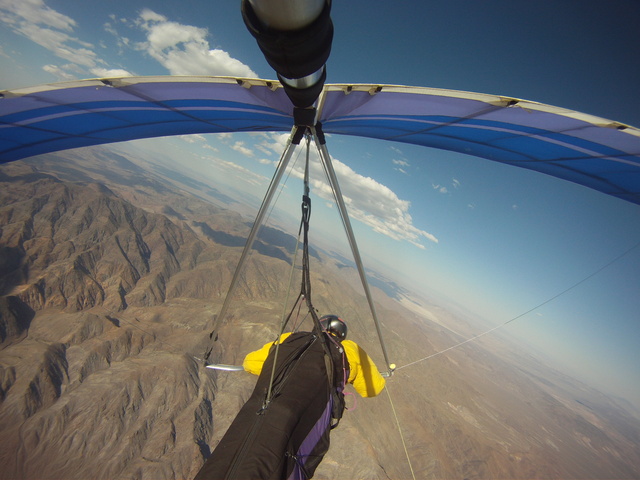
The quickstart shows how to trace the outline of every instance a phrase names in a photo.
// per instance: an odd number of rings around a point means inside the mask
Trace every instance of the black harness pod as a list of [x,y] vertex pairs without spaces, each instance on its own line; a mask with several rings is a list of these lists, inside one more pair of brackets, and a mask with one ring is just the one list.
[[311,478],[329,447],[330,430],[337,425],[344,409],[344,381],[348,376],[348,363],[341,345],[324,333],[319,336],[314,333],[301,332],[292,334],[279,346],[270,402],[265,406],[275,354],[275,345],[271,350],[264,364],[253,393],[238,414],[216,448],[196,476],[196,480],[249,479],[290,479],[294,480]]

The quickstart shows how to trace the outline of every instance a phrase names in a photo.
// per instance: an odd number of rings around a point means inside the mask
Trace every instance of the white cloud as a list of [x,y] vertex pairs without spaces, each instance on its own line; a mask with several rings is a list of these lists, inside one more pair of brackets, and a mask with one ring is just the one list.
[[25,37],[51,52],[56,56],[70,63],[63,65],[46,64],[42,69],[62,80],[67,80],[90,74],[97,76],[127,76],[131,75],[128,71],[121,69],[110,69],[105,67],[106,62],[99,57],[94,50],[95,46],[72,35],[77,24],[75,20],[47,6],[43,0],[0,0],[0,21],[16,33]]
[[206,45],[207,29],[167,21],[163,16],[152,20],[147,20],[143,27],[147,32],[147,39],[150,46],[156,54],[166,49],[173,48],[182,43],[188,45],[193,44]]
[[269,181],[267,178],[235,163],[216,158],[212,160],[216,166],[224,170],[234,173],[236,177],[252,185],[262,185]]
[[444,186],[437,184],[432,184],[433,189],[439,192],[440,193],[444,194],[448,193],[448,189]]
[[[106,22],[103,27],[106,32],[110,34],[115,38],[117,45],[119,49],[119,53],[122,54],[125,48],[129,47],[131,43],[130,38],[123,36],[117,31],[115,26],[111,22]],[[113,15],[109,16],[115,21],[116,21]],[[109,48],[105,45],[100,45],[104,48]]]
[[[447,186],[434,183],[433,182],[432,187],[433,189],[442,194],[446,194],[450,193],[450,189]],[[451,187],[454,189],[458,189],[461,185],[461,184],[457,179],[453,178],[451,182]]]
[[397,240],[404,240],[424,249],[421,240],[425,238],[437,244],[439,240],[433,235],[414,226],[412,217],[409,213],[410,202],[399,198],[391,189],[369,177],[365,177],[355,172],[348,166],[337,160],[333,160],[335,170],[340,182],[345,198],[349,200],[349,211],[353,217],[370,226],[376,231]]
[[256,144],[255,147],[255,148],[259,150],[266,155],[272,155],[274,152],[264,146],[265,145],[260,144]]
[[404,157],[404,153],[398,148],[394,146],[390,146],[389,149],[396,155],[401,158],[392,158],[392,163],[395,165],[394,170],[405,175],[409,175],[407,169],[412,165]]
[[206,140],[204,136],[200,134],[191,134],[187,135],[180,135],[178,138],[188,143],[205,142]]
[[233,133],[231,132],[222,132],[215,134],[219,139],[223,141],[229,140],[233,138]]
[[247,77],[257,77],[256,73],[240,61],[231,57],[226,51],[219,49],[210,49],[207,39],[208,33],[206,29],[170,21],[165,17],[146,8],[140,15],[138,25],[147,33],[147,41],[139,44],[138,48],[145,51],[162,65],[173,75],[223,75]]
[[133,74],[126,70],[122,69],[107,69],[99,67],[91,69],[91,73],[97,77],[101,78],[108,77],[120,77],[133,76]]
[[277,134],[275,133],[269,135],[261,144],[261,151],[266,152],[272,152],[280,156],[281,156],[285,149],[290,135],[289,133],[281,133]]
[[[439,240],[433,235],[416,227],[409,212],[410,202],[399,198],[393,191],[386,186],[371,178],[359,174],[347,165],[336,159],[331,158],[350,217],[367,225],[377,232],[399,241],[406,241],[420,248],[425,248],[422,242],[426,239],[437,244]],[[325,175],[319,160],[315,158],[310,163],[310,180],[312,193],[327,201],[333,201],[333,194],[329,185],[325,180]],[[276,152],[281,155],[286,145],[289,134],[273,134],[261,144],[266,149]],[[302,179],[304,175],[304,162],[298,162],[291,172],[292,176]]]
[[[210,150],[217,153],[220,151],[217,148],[209,144],[207,139],[204,135],[200,134],[188,134],[186,135],[179,135],[178,138],[186,143],[198,145],[203,149]],[[202,158],[209,158],[208,156]]]
[[241,141],[237,141],[230,147],[234,150],[248,157],[253,157],[254,155],[253,151],[249,148],[245,146],[245,142]]
[[153,11],[149,9],[144,9],[140,15],[140,20],[145,23],[154,22],[166,22],[167,18],[164,16]]
[[85,70],[78,65],[73,63],[67,63],[69,64],[59,65],[48,64],[43,66],[42,69],[48,73],[56,77],[59,81],[64,81],[76,79],[80,75],[85,74]]
[[44,25],[51,28],[71,32],[77,23],[71,18],[52,9],[44,4],[44,0],[0,0],[0,20],[16,29],[25,24],[30,25]]
[[63,81],[64,80],[70,80],[75,79],[75,75],[69,72],[66,67],[69,66],[62,66],[62,67],[55,65],[48,65],[43,65],[42,69],[48,73],[54,76],[59,80]]
[[25,37],[50,51],[60,58],[87,67],[94,67],[97,62],[97,56],[93,50],[93,46],[74,37],[65,32],[51,28],[48,25],[42,26],[36,23],[31,23],[26,20],[20,20],[14,30]]
[[116,27],[113,27],[111,23],[107,22],[106,22],[103,27],[105,31],[113,35],[113,36],[118,38],[119,36],[119,34],[115,28]]
[[[121,52],[130,48],[133,42],[127,37],[120,35],[116,27],[122,25],[142,30],[146,36],[146,42],[136,43],[136,48],[144,51],[167,69],[173,75],[224,75],[250,77],[258,77],[247,65],[230,56],[225,50],[210,48],[207,39],[208,33],[206,29],[170,21],[165,17],[145,8],[135,22],[117,18],[112,14],[102,28],[114,37]],[[95,49],[99,48],[72,35],[78,24],[74,19],[47,6],[43,0],[0,0],[0,22],[16,33],[25,37],[51,52],[58,57],[83,68],[82,76],[131,76],[130,71],[120,68],[109,68],[108,62],[98,56]],[[74,71],[66,66],[47,65],[45,70],[62,79],[74,78]],[[102,49],[107,48],[103,42]]]
[[407,167],[411,165],[405,160],[392,159],[392,162],[396,165],[403,167]]

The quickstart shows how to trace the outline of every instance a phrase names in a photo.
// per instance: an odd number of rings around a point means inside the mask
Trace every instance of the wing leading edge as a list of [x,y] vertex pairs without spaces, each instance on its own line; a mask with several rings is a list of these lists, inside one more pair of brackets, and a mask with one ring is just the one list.
[[[640,129],[585,114],[524,100],[482,94],[427,88],[380,85],[326,85],[318,102],[319,118],[326,133],[377,138],[454,151],[529,169],[577,183],[640,205]],[[125,77],[78,81],[0,92],[0,163],[58,150],[143,138],[199,133],[289,131],[293,123],[292,106],[281,85],[275,81],[221,77]]]

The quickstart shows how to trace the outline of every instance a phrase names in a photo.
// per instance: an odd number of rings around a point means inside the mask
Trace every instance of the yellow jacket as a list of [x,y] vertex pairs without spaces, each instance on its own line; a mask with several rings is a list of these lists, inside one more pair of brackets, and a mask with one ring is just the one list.
[[[354,342],[350,340],[344,340],[341,343],[345,351],[350,368],[350,372],[348,382],[352,384],[357,392],[363,397],[372,397],[378,395],[383,389],[385,385],[385,380],[379,372],[375,364],[365,351]],[[263,365],[269,353],[271,346],[276,342],[271,342],[266,344],[261,348],[246,355],[243,364],[245,371],[257,375],[261,373]],[[280,344],[292,333],[286,333],[280,336]]]

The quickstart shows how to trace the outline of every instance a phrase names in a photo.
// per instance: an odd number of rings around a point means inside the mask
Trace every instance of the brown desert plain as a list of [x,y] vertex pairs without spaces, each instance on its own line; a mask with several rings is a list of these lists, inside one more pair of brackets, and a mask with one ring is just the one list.
[[[218,188],[108,147],[95,147],[42,156],[0,167],[0,479],[192,479],[253,389],[255,378],[243,372],[213,372],[199,361],[208,345],[211,325],[222,304],[252,221],[246,207]],[[640,421],[627,405],[547,366],[543,359],[497,333],[397,371],[388,381],[387,392],[373,399],[346,398],[349,409],[332,436],[332,448],[316,472],[316,479],[408,479],[439,479],[623,479],[640,478]],[[296,239],[273,225],[262,229],[214,347],[214,361],[239,365],[245,354],[277,336]],[[379,276],[373,291],[390,357],[399,367],[447,348],[482,331],[474,321],[416,293],[409,292]],[[349,321],[350,337],[363,346],[380,366],[384,362],[355,267],[327,249],[313,248],[311,256],[313,302],[320,313],[338,313]]]

